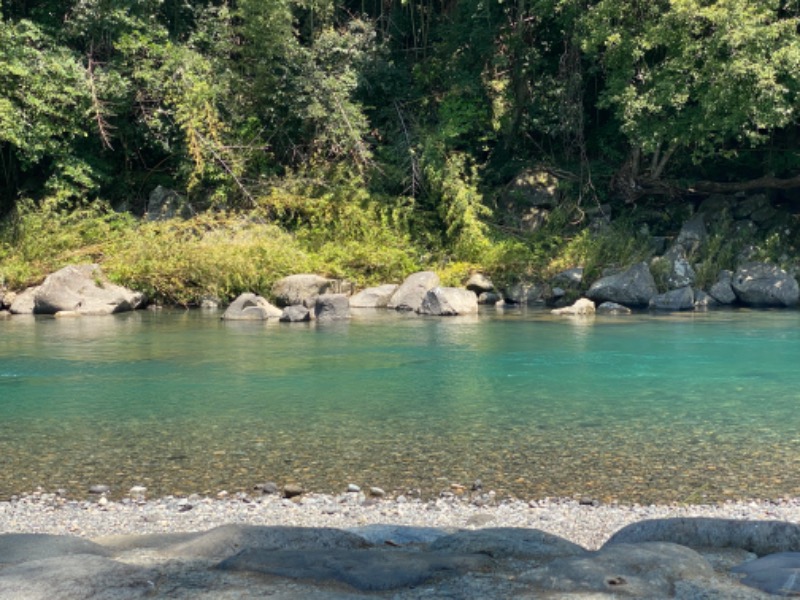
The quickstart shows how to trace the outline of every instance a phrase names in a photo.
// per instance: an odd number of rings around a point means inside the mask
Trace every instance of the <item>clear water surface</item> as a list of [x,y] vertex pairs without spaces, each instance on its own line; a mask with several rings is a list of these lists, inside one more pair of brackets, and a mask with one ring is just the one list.
[[625,502],[695,502],[800,494],[800,311],[726,311],[695,314],[556,319],[545,312],[497,312],[492,309],[473,318],[424,318],[385,311],[359,311],[350,322],[329,324],[221,323],[218,313],[195,311],[142,312],[105,318],[62,319],[21,317],[0,321],[0,499],[41,486],[81,497],[91,484],[109,484],[119,496],[135,485],[147,485],[150,495],[235,492],[265,481],[296,482],[314,491],[337,492],[351,482],[396,491],[419,488],[425,496],[479,479],[501,495],[529,498],[581,495]]

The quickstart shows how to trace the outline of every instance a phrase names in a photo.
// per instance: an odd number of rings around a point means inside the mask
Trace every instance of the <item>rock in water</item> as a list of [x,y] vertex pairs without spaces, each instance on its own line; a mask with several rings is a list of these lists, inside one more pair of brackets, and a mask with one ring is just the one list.
[[273,286],[272,293],[278,306],[283,307],[295,305],[303,305],[307,307],[312,307],[317,296],[334,291],[335,280],[312,274],[297,274],[280,279]]
[[717,280],[712,286],[709,291],[709,295],[721,304],[726,305],[733,304],[737,299],[732,287],[733,273],[728,270],[724,270],[719,273]]
[[740,267],[736,272],[732,280],[732,288],[738,299],[746,305],[787,307],[797,305],[800,298],[800,288],[796,279],[777,266],[765,263],[749,263]]
[[11,299],[9,302],[9,312],[12,314],[33,314],[35,306],[34,298],[39,288],[37,287],[31,287],[18,294],[8,293],[6,298],[7,302],[10,295]]
[[651,298],[649,305],[651,309],[666,311],[675,311],[690,310],[694,308],[695,297],[692,288],[687,286],[682,288],[671,290],[663,294],[659,294]]
[[295,305],[284,308],[279,320],[282,322],[307,322],[311,320],[311,313],[308,308],[301,305]]
[[53,314],[64,311],[70,311],[85,315],[103,315],[134,310],[142,306],[145,301],[144,294],[111,283],[96,263],[66,267],[48,276],[34,294],[34,314]]
[[440,281],[438,276],[434,273],[429,271],[413,273],[402,283],[392,296],[387,306],[391,309],[407,311],[415,311],[419,309],[425,296],[429,290],[439,285]]
[[590,315],[595,314],[596,310],[594,302],[585,298],[580,298],[571,306],[552,310],[551,313],[557,315]]
[[639,263],[620,273],[603,277],[592,284],[586,295],[590,299],[596,302],[613,302],[630,307],[640,307],[647,306],[651,298],[658,293],[654,279],[646,263]]
[[271,304],[264,298],[253,293],[243,293],[234,300],[228,307],[221,317],[224,320],[266,320],[272,318],[279,318],[284,312]]
[[342,294],[324,294],[317,297],[314,306],[314,310],[315,318],[320,322],[336,320],[345,320],[351,318],[350,310],[350,306],[348,297]]
[[356,294],[350,298],[350,306],[354,308],[386,308],[392,296],[399,286],[395,284],[387,284],[376,287],[368,288]]
[[466,289],[472,291],[478,296],[486,292],[492,292],[495,288],[493,282],[489,277],[482,273],[473,273],[465,285]]
[[420,314],[439,316],[452,316],[477,313],[478,309],[477,297],[474,292],[462,288],[442,287],[435,287],[427,292],[417,312]]

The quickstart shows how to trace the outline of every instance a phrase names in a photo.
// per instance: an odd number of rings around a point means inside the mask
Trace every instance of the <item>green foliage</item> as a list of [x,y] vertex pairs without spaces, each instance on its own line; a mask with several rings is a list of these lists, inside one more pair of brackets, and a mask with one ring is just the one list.
[[109,247],[109,258],[103,265],[110,277],[120,283],[145,292],[157,301],[187,305],[198,302],[203,296],[213,296],[228,300],[245,291],[267,294],[276,279],[295,272],[304,272],[313,267],[311,258],[290,235],[272,225],[255,223],[242,218],[207,214],[185,221],[173,221],[142,223],[114,240]]
[[609,225],[601,228],[586,227],[571,239],[566,242],[554,261],[550,265],[551,273],[576,266],[584,266],[584,281],[591,282],[599,278],[604,268],[623,268],[647,258],[652,254],[649,236],[634,228],[630,221],[618,220]]
[[587,12],[582,22],[584,48],[599,59],[605,71],[605,88],[600,97],[600,106],[612,109],[631,145],[651,154],[669,146],[689,149],[696,161],[729,151],[731,144],[757,146],[769,139],[769,132],[797,122],[796,108],[800,91],[800,38],[797,34],[798,16],[785,9],[777,0],[754,2],[750,0],[711,1],[707,0],[679,0],[644,3],[631,0],[600,0]]
[[113,212],[101,201],[76,209],[59,207],[58,202],[47,202],[39,208],[30,199],[18,202],[15,212],[4,221],[0,230],[0,279],[12,288],[22,288],[40,282],[48,274],[74,262],[96,262],[104,258],[106,242],[132,226],[134,219],[128,215]]

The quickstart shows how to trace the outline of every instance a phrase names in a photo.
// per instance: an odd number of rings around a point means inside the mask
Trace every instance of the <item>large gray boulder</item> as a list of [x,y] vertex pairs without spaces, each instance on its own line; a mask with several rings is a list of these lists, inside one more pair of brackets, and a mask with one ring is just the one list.
[[477,297],[474,292],[462,288],[444,287],[436,287],[428,291],[417,312],[420,314],[439,316],[452,316],[477,313],[478,309],[478,304]]
[[577,556],[557,558],[544,567],[536,568],[521,577],[524,581],[536,584],[539,589],[566,592],[586,594],[593,592],[615,598],[673,598],[676,584],[686,580],[696,580],[707,581],[714,577],[714,571],[710,564],[698,553],[692,549],[669,543],[655,543],[621,544],[604,548],[599,551]]
[[309,309],[301,305],[293,305],[285,308],[282,313],[279,319],[282,322],[290,323],[301,322],[307,322],[311,320],[311,313]]
[[281,307],[296,305],[304,305],[308,307],[313,307],[316,297],[323,294],[334,291],[336,280],[330,279],[312,274],[297,274],[280,279],[273,285],[272,294],[277,305]]
[[722,270],[718,275],[717,281],[712,285],[709,291],[709,295],[715,299],[719,304],[728,305],[735,303],[737,298],[732,286],[733,272],[728,270]]
[[594,282],[587,292],[587,297],[597,303],[612,302],[631,307],[640,307],[647,306],[651,298],[658,293],[654,279],[646,263],[641,262],[620,273],[604,277]]
[[793,551],[800,547],[800,525],[781,521],[753,521],[699,517],[697,518],[673,518],[646,520],[634,523],[619,530],[606,542],[606,546],[620,543],[631,544],[654,541],[668,542],[699,549],[704,548],[737,548],[763,556],[779,552]]
[[758,306],[772,306],[785,307],[797,305],[800,298],[800,288],[796,279],[778,266],[765,263],[754,262],[742,265],[737,270],[731,282],[732,288],[740,302],[747,305]]
[[649,305],[651,309],[663,311],[676,311],[691,310],[694,308],[695,296],[693,289],[687,286],[677,289],[671,290],[662,294],[658,294],[651,299]]
[[392,296],[387,306],[388,308],[405,311],[415,311],[419,309],[428,291],[439,285],[440,281],[438,276],[434,272],[424,271],[409,275]]
[[399,286],[396,284],[385,284],[380,286],[368,288],[357,293],[349,298],[350,306],[354,308],[386,308],[392,296]]
[[473,273],[465,285],[466,289],[472,291],[479,297],[482,293],[494,291],[495,287],[494,284],[488,276],[482,273]]
[[20,314],[33,314],[35,306],[35,296],[39,286],[31,287],[17,294],[8,294],[12,297],[9,303],[9,312],[12,314],[22,315]]
[[491,567],[491,558],[485,555],[444,555],[433,553],[384,552],[370,549],[346,549],[269,551],[248,548],[219,564],[217,568],[226,571],[252,572],[304,581],[344,583],[359,591],[372,592],[407,589],[418,586],[430,580],[458,576],[470,571],[477,571]]
[[581,267],[574,267],[558,273],[555,275],[551,281],[551,286],[571,289],[578,288],[582,282],[584,269]]
[[319,321],[343,320],[351,318],[349,299],[345,294],[324,294],[317,297],[315,301],[314,310],[315,318]]
[[146,300],[144,294],[111,283],[97,264],[85,264],[73,266],[68,266],[48,276],[34,294],[34,314],[53,314],[66,311],[87,315],[103,315],[134,310],[142,306]]
[[543,304],[545,301],[545,290],[543,286],[527,282],[521,281],[510,285],[504,290],[503,299],[509,303],[521,305],[526,305]]
[[221,317],[224,320],[266,320],[272,318],[280,318],[283,311],[269,303],[266,299],[253,293],[243,293],[234,300],[228,307]]
[[687,255],[693,255],[702,247],[708,236],[705,220],[703,213],[698,212],[684,223],[679,234],[674,243],[674,247],[681,247]]
[[160,549],[160,553],[169,558],[222,560],[234,556],[245,548],[269,551],[287,550],[338,549],[355,549],[369,547],[369,543],[358,535],[344,531],[330,528],[308,528],[284,526],[254,526],[233,524],[220,526],[205,532],[194,534],[173,544]]
[[486,528],[472,531],[464,530],[437,539],[429,547],[430,551],[464,554],[483,554],[498,558],[511,558],[526,559],[540,562],[558,557],[577,556],[585,555],[587,551],[582,547],[558,536],[536,529],[512,528]]
[[654,265],[665,265],[665,281],[668,289],[672,290],[694,285],[696,278],[696,273],[687,258],[686,252],[683,247],[679,245],[675,245],[661,257],[654,260]]
[[769,555],[755,560],[746,562],[731,569],[733,573],[744,576],[741,583],[774,595],[795,597],[800,595],[800,552],[783,552]]

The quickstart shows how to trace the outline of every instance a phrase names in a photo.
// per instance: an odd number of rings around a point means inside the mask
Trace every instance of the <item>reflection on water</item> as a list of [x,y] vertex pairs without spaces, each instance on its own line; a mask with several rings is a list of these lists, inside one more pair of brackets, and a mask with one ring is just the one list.
[[41,486],[81,495],[93,483],[106,483],[122,494],[133,485],[146,485],[152,494],[246,490],[262,480],[297,481],[316,491],[337,491],[350,482],[400,490],[417,487],[429,494],[478,479],[501,494],[531,497],[583,494],[624,501],[696,501],[800,494],[800,484],[793,475],[800,464],[800,421],[797,408],[800,385],[800,312],[720,312],[674,316],[578,317],[554,318],[545,312],[491,311],[469,318],[441,319],[378,311],[358,311],[351,322],[325,325],[224,322],[211,312],[166,311],[70,320],[16,318],[0,322],[0,498]]

